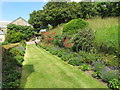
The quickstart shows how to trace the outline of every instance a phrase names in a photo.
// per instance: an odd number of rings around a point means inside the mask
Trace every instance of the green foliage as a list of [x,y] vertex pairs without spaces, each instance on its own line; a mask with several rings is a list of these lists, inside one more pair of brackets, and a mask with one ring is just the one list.
[[116,54],[114,55],[120,54],[118,50],[118,45],[119,47],[118,40],[118,25],[112,25],[112,26],[104,28],[104,27],[97,30],[95,34],[95,41],[94,39],[96,49],[100,52],[103,52],[111,54]]
[[101,72],[97,71],[93,73],[92,72],[92,77],[97,78],[98,80],[99,76],[98,74]]
[[114,79],[110,80],[108,85],[109,87],[110,88],[114,90],[116,89],[120,89],[120,81],[117,79]]
[[53,26],[49,25],[47,28],[47,30],[49,30],[53,29]]
[[[10,67],[8,71],[10,73],[8,75],[4,76],[5,79],[7,80],[7,83],[3,83],[3,86],[2,87],[4,87],[4,88],[19,88],[20,85],[20,80],[17,79],[21,78],[21,73],[15,70],[12,70]],[[12,70],[12,71],[11,70]]]
[[62,57],[62,52],[58,52],[57,55],[58,57]]
[[83,63],[81,61],[78,57],[72,57],[71,59],[70,57],[68,64],[70,64],[74,66],[78,66]]
[[60,58],[64,61],[68,61],[69,60],[71,56],[67,53],[63,53],[62,57]]
[[112,70],[106,69],[108,70],[104,69],[100,72],[100,75],[99,73],[100,79],[101,77],[103,81],[104,80],[106,82],[108,82],[113,79],[118,79],[119,75],[119,72],[114,70]]
[[24,60],[23,56],[18,55],[14,56],[14,57],[18,63],[18,65],[20,65],[21,67],[23,60],[24,62]]
[[72,20],[64,25],[63,30],[63,32],[66,32],[70,34],[75,34],[81,30],[79,29],[81,29],[85,28],[88,24],[86,21],[80,18],[78,19],[76,19]]
[[56,55],[60,52],[59,51],[54,49],[46,48],[46,51],[49,51],[51,54]]
[[16,80],[12,82],[10,82],[4,86],[2,87],[11,88],[19,88],[20,82],[20,80]]
[[19,55],[23,56],[24,54],[24,52],[16,48],[13,48],[8,52],[12,55]]
[[93,39],[94,39],[93,32],[91,29],[83,29],[79,31],[73,38],[73,43],[74,43],[72,47],[72,50],[78,52],[81,50],[84,51],[90,52],[94,50]]
[[5,40],[6,41],[10,43],[14,43],[19,42],[23,40],[28,40],[32,37],[33,33],[33,28],[29,26],[24,26],[11,24],[9,26],[8,24],[7,31],[8,29],[7,34]]
[[93,54],[94,53],[90,53],[83,51],[79,51],[78,54],[83,58],[82,61],[86,63],[90,63],[90,64],[94,61],[98,60],[100,57],[99,55],[95,53]]
[[5,88],[19,88],[20,84],[21,75],[21,71],[22,67],[21,69],[22,63],[24,60],[25,49],[23,44],[21,44],[16,47],[14,47],[8,50],[5,50],[3,53],[3,63],[2,61],[3,67],[3,72],[2,70],[3,76],[3,80],[2,85],[3,83],[2,87]]
[[6,41],[5,40],[2,44],[2,45],[6,45],[10,43]]
[[75,2],[48,2],[43,8],[43,10],[33,11],[30,15],[29,23],[33,25],[33,26],[39,30],[41,29],[38,27],[42,26],[44,28],[48,26],[48,24],[52,25],[54,27],[58,25],[59,24],[68,22],[73,19],[81,18],[86,19],[93,17],[102,17],[102,18],[106,17],[115,16],[119,16],[119,12],[118,12],[120,8],[119,7],[119,2],[77,2],[79,3]]
[[105,64],[101,62],[94,62],[94,66],[93,66],[95,71],[101,71],[104,67],[105,69]]
[[118,47],[119,46],[118,41],[118,33],[119,35],[118,26],[119,28],[118,22],[118,18],[120,17],[111,17],[107,18],[103,18],[105,19],[98,18],[94,18],[87,20],[89,24],[89,27],[93,29],[91,30],[94,30],[95,31],[94,36],[95,36],[94,43],[96,50],[101,53],[102,52],[110,54],[114,54],[115,55],[119,54]]
[[86,64],[83,64],[78,67],[78,68],[84,71],[91,70],[90,66]]
[[64,33],[58,36],[55,36],[53,42],[54,44],[60,46],[60,47],[64,47],[63,43],[64,45],[64,40],[68,37],[69,37],[68,33]]

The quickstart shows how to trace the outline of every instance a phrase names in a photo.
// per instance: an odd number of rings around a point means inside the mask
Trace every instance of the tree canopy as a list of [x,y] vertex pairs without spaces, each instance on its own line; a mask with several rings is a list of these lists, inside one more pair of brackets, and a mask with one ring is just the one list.
[[115,16],[119,16],[118,10],[120,9],[119,4],[119,2],[77,2],[79,3],[75,2],[48,2],[45,6],[44,4],[43,10],[34,11],[30,14],[30,18],[28,22],[32,25],[35,26],[33,27],[40,30],[40,28],[46,28],[48,25],[49,24],[53,26],[54,27],[58,25],[59,24],[69,22],[70,20],[79,18],[88,19],[94,17],[102,17],[102,18],[106,17]]

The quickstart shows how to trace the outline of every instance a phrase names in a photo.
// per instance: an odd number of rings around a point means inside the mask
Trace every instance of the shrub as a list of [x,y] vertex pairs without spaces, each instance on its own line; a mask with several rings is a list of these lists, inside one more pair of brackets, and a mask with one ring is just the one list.
[[99,77],[99,75],[97,75],[101,72],[97,71],[93,73],[92,74],[93,77],[98,79]]
[[46,50],[47,48],[52,55],[54,53],[54,49],[53,48],[49,48],[49,50],[46,46]]
[[57,55],[58,51],[54,49],[51,51],[50,52],[51,54],[56,55]]
[[64,53],[61,58],[62,60],[67,61],[69,60],[70,56],[66,53]]
[[51,49],[48,47],[46,47],[45,50],[48,51]]
[[85,56],[85,61],[86,63],[90,63],[90,64],[94,61],[98,60],[99,59],[99,55],[90,53],[86,53]]
[[79,51],[78,54],[83,58],[83,62],[86,63],[90,63],[90,64],[94,61],[98,60],[100,57],[98,54],[89,53],[84,51]]
[[58,57],[61,57],[62,56],[62,52],[60,50],[57,54]]
[[23,56],[17,55],[13,57],[17,60],[19,66],[20,65],[21,67],[23,60],[24,62],[24,60]]
[[29,26],[24,26],[12,24],[9,24],[7,28],[7,34],[5,40],[6,41],[10,42],[8,43],[13,43],[20,42],[22,40],[28,40],[32,37],[33,33],[33,28]]
[[108,84],[109,88],[110,88],[114,90],[116,89],[120,89],[120,81],[117,79],[114,79],[110,80]]
[[14,80],[16,81],[12,81],[3,86],[3,87],[8,88],[19,88],[20,84],[20,80]]
[[78,68],[84,71],[91,70],[90,66],[86,64],[83,64],[78,67]]
[[59,41],[59,39],[60,35],[56,35],[54,38],[52,43],[58,46],[60,46]]
[[3,63],[2,61],[3,67],[3,80],[2,84],[3,82],[2,87],[5,88],[18,88],[20,85],[21,71],[18,70],[18,68],[21,68],[23,60],[24,60],[23,56],[24,54],[24,50],[25,50],[21,44],[20,45],[16,47],[12,47],[12,50],[11,48],[8,50],[4,52],[3,57]]
[[65,24],[63,28],[63,32],[68,32],[69,34],[73,34],[77,33],[79,29],[81,29],[85,28],[88,24],[86,21],[80,18],[78,19],[76,19],[72,20],[66,24]]
[[8,41],[4,41],[2,44],[2,45],[6,45],[10,43]]
[[81,50],[84,51],[89,52],[93,51],[94,47],[93,42],[94,37],[93,32],[93,30],[89,29],[84,29],[80,30],[73,38],[72,41],[73,42],[72,49],[73,51],[78,52]]
[[79,66],[81,63],[82,65],[82,63],[78,57],[72,57],[71,59],[70,57],[68,64],[70,64],[74,66]]
[[103,68],[99,75],[101,79],[102,78],[105,82],[108,82],[113,79],[118,79],[119,76],[118,71],[112,70],[106,69],[108,68]]
[[7,80],[10,81],[14,81],[19,78],[21,77],[20,71],[19,73],[18,71],[14,70],[14,73],[8,74],[6,77]]
[[63,33],[63,34],[59,36],[57,40],[58,40],[57,44],[61,47],[64,47],[64,40],[69,36],[68,33]]
[[101,71],[104,67],[105,69],[105,64],[104,64],[101,62],[95,62],[93,66],[95,71]]
[[10,43],[14,43],[19,42],[24,39],[24,34],[20,32],[11,31],[7,31],[9,32],[7,33],[5,41],[9,42]]
[[11,54],[15,55],[19,55],[20,54],[18,49],[17,48],[13,48],[8,52]]
[[16,48],[12,48],[9,52],[12,56],[17,55],[19,55],[23,56],[24,55],[24,51],[20,51],[20,50]]

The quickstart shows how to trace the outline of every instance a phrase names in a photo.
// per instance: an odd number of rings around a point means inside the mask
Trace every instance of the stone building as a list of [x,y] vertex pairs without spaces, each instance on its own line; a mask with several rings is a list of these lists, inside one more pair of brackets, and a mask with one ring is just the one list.
[[26,21],[21,17],[19,17],[19,18],[15,20],[8,24],[12,24],[25,26],[29,26],[34,27]]
[[25,26],[29,26],[34,27],[22,18],[20,17],[15,20],[11,22],[12,21],[0,21],[0,42],[4,42],[5,38],[5,34],[7,33],[7,26],[10,24],[20,25]]

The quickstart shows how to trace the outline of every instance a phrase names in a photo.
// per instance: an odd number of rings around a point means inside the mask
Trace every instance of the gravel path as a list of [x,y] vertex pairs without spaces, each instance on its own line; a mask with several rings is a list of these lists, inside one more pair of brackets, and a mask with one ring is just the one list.
[[25,42],[28,44],[26,45],[31,44],[35,44],[35,42],[33,41],[29,42]]

